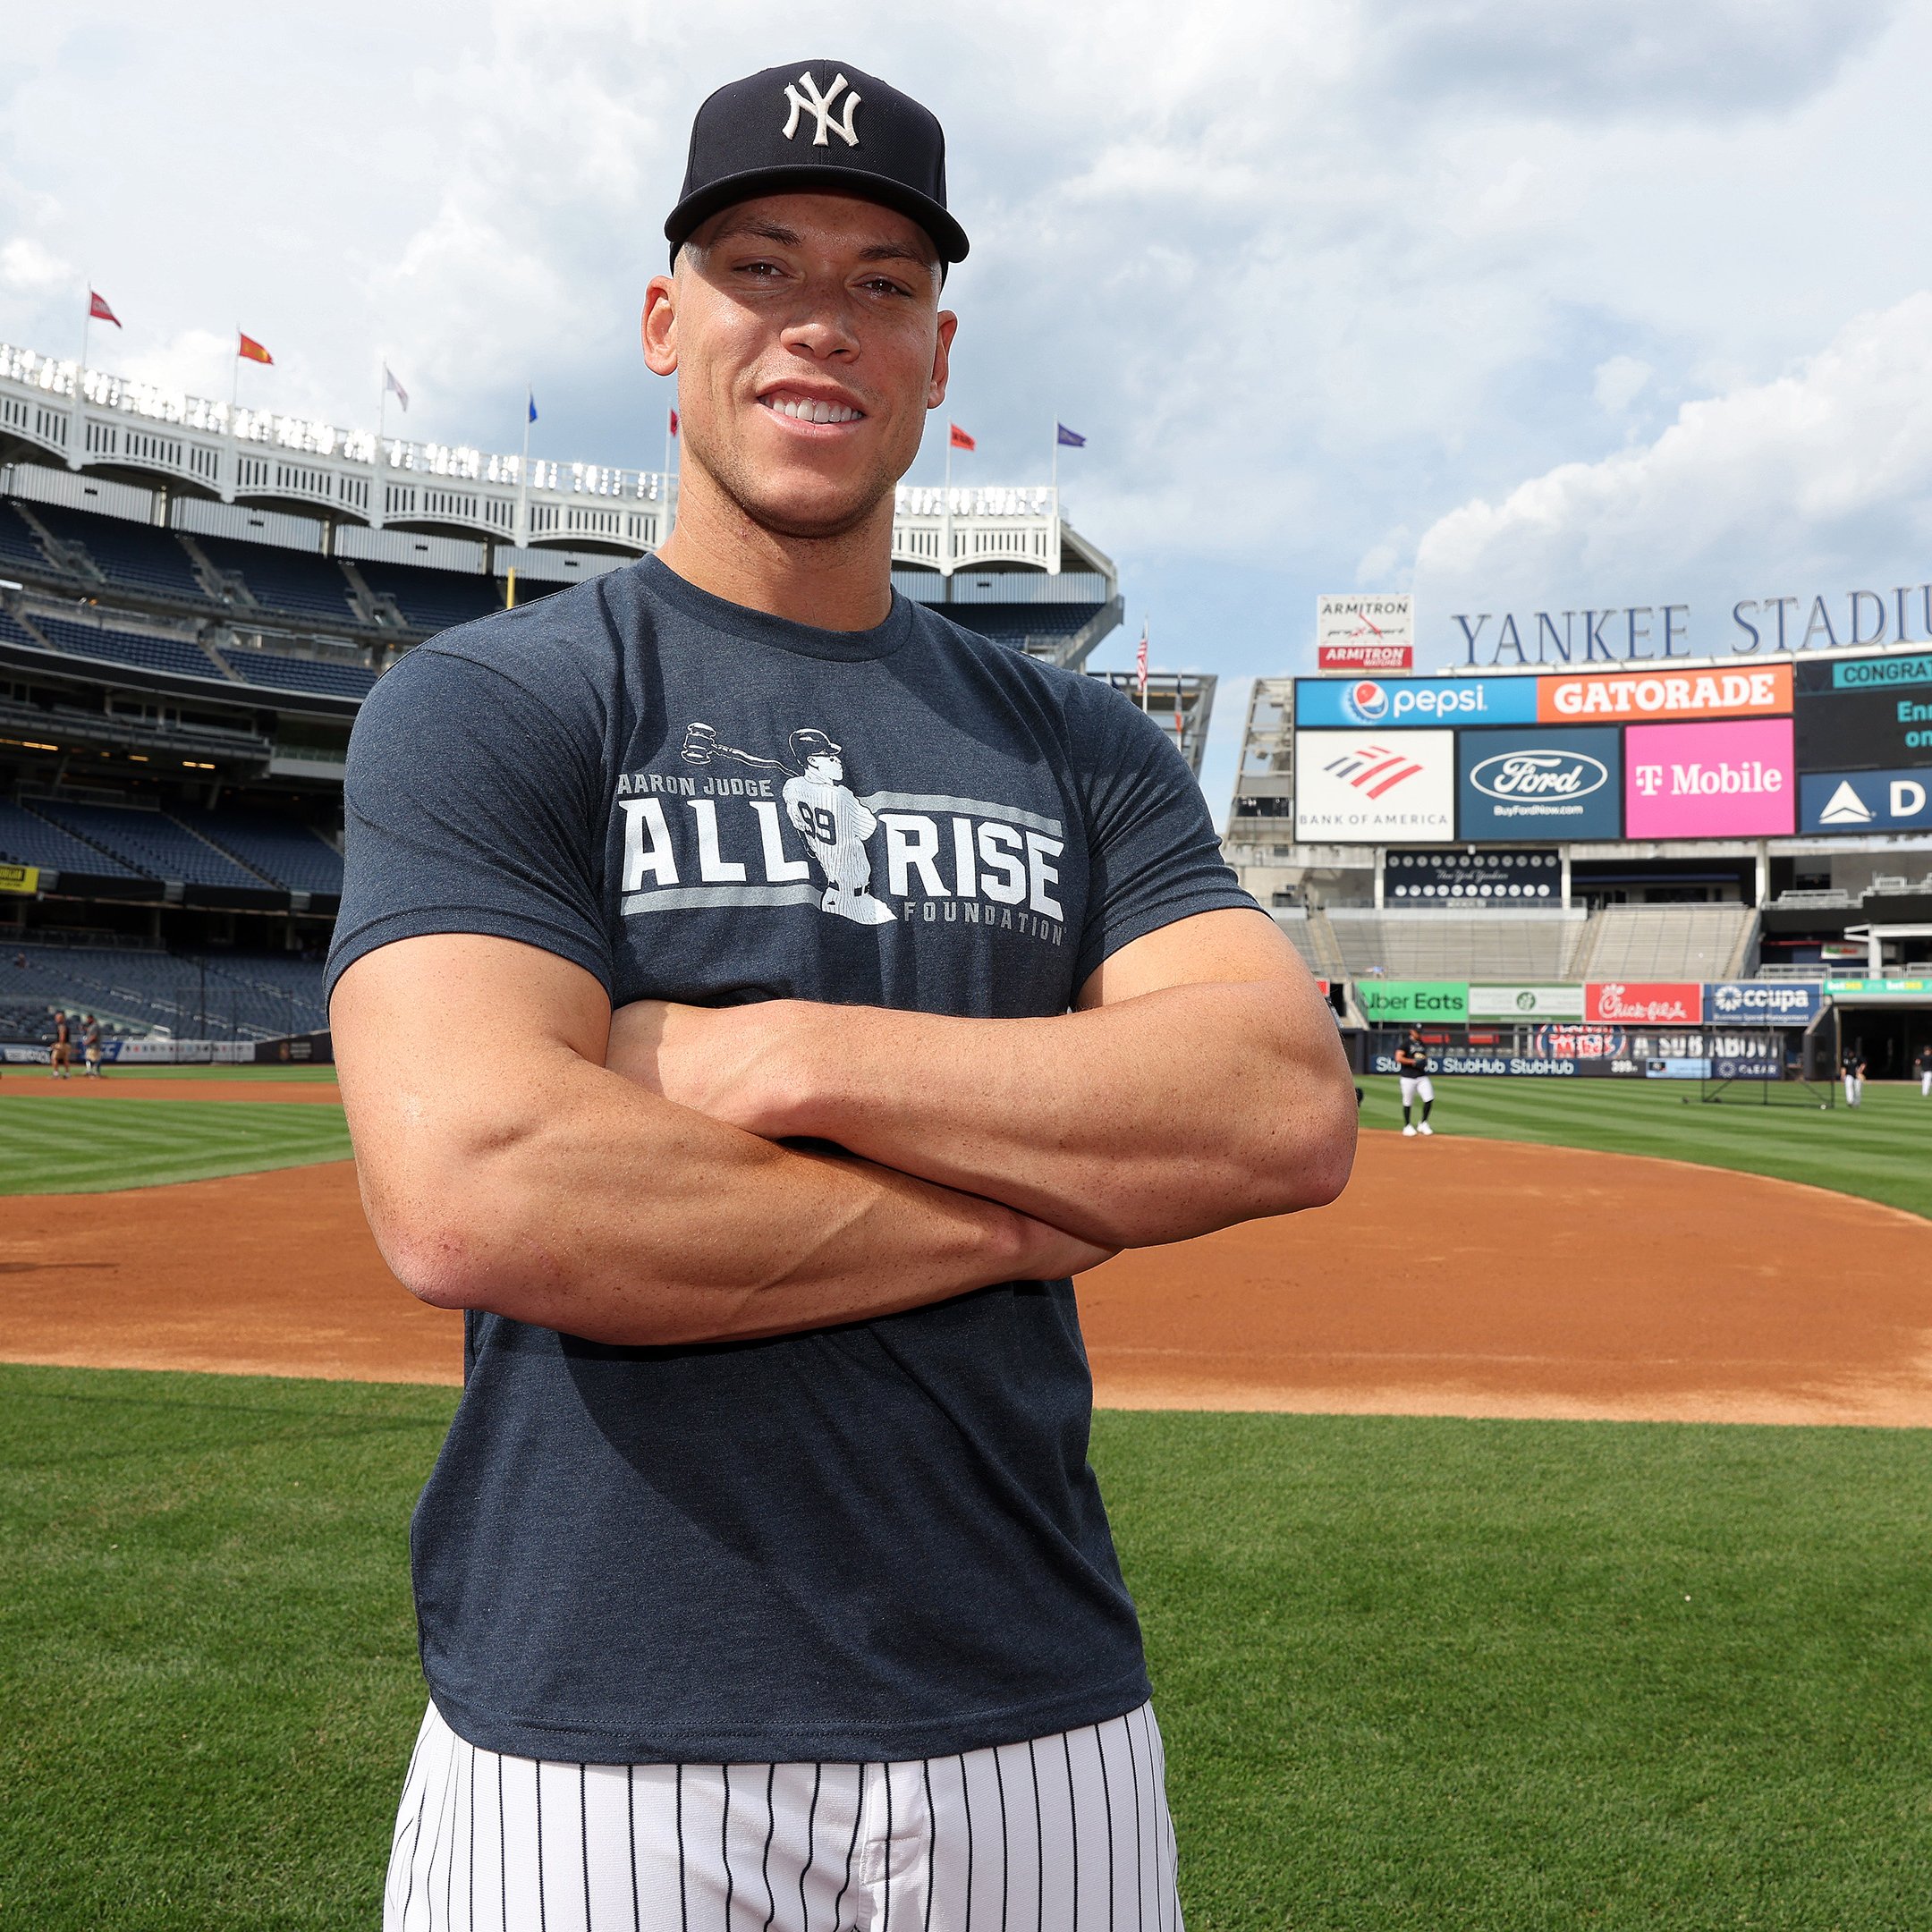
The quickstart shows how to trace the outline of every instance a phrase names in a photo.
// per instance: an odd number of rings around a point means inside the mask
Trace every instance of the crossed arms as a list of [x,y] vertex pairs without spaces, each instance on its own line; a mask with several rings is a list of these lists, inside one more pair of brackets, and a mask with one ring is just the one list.
[[[790,1000],[713,1010],[641,1003],[613,1012],[597,979],[558,956],[508,940],[453,934],[398,941],[362,957],[343,974],[331,1003],[336,1055],[368,1216],[386,1260],[408,1288],[432,1305],[486,1309],[612,1344],[673,1344],[789,1333],[902,1310],[996,1283],[1072,1275],[1121,1248],[1169,1241],[1251,1217],[1323,1205],[1341,1191],[1353,1156],[1354,1096],[1331,1018],[1290,945],[1263,913],[1227,910],[1188,918],[1123,947],[1094,972],[1072,1013],[1018,1021],[965,1020]],[[421,1053],[423,1040],[462,1043],[447,1055]]]

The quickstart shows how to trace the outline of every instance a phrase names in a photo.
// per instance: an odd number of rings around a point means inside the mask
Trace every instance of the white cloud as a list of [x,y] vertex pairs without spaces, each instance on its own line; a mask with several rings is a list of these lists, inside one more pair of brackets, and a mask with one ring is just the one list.
[[1835,592],[1922,564],[1932,516],[1932,292],[1848,323],[1827,346],[1776,378],[1686,404],[1656,440],[1595,462],[1560,464],[1494,500],[1473,499],[1436,521],[1417,546],[1416,589],[1430,611],[1538,606],[1768,596],[1809,585]]
[[30,234],[14,237],[0,246],[0,282],[9,292],[36,297],[70,287],[75,280],[72,267]]

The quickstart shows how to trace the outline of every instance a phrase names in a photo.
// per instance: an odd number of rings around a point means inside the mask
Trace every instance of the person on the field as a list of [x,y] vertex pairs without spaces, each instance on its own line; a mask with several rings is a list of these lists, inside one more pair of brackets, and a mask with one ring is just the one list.
[[1843,1089],[1847,1106],[1855,1109],[1861,1105],[1867,1063],[1861,1046],[1856,1044],[1845,1048],[1842,1063]]
[[1916,1068],[1920,1079],[1921,1097],[1932,1097],[1932,1042],[1928,1042],[1920,1051],[1917,1057]]
[[102,1030],[97,1017],[89,1013],[83,1016],[82,1040],[86,1077],[97,1080],[101,1077],[103,1051]]
[[64,1011],[56,1010],[54,1015],[54,1039],[50,1051],[51,1078],[65,1080],[70,1075],[72,1051],[72,1026]]
[[[1429,1120],[1434,1097],[1428,1052],[1419,1028],[1411,1025],[1404,1040],[1398,1046],[1396,1054],[1402,1107],[1403,1134],[1409,1137],[1434,1134]],[[1419,1097],[1422,1106],[1419,1123],[1411,1123],[1412,1107]]]

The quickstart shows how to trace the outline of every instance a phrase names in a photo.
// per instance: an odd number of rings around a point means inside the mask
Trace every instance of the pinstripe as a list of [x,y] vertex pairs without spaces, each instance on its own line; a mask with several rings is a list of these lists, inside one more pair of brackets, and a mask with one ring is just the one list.
[[996,1748],[993,1754],[1001,1822],[1002,1868],[1002,1890],[1001,1932],[1007,1932],[1010,1890],[1011,1846],[1007,1819],[1000,1750]]
[[1168,1884],[1162,1877],[1162,1847],[1161,1814],[1165,1779],[1157,1755],[1157,1747],[1151,1724],[1150,1711],[1144,1706],[1141,1710],[1143,1738],[1149,1767],[1150,1797],[1154,1817],[1154,1865],[1156,1883],[1157,1927],[1165,1932],[1167,1917]]
[[533,1767],[535,1796],[537,1859],[537,1883],[540,1932],[547,1932],[547,1921],[543,1809],[541,1785],[541,1775],[544,1760],[537,1760]]
[[469,1845],[467,1883],[466,1932],[475,1932],[475,1916],[476,1852],[475,1848],[477,1755],[472,1750],[469,1758]]
[[405,1869],[406,1885],[399,1927],[406,1932],[408,1915],[414,1894],[416,1855],[420,1846],[420,1835],[428,1779],[427,1765],[424,1778],[419,1789],[417,1808],[408,1861]]
[[496,1782],[499,1839],[500,1915],[499,1932],[508,1932],[507,1902],[507,1861],[503,1780],[503,1756],[499,1753],[496,1755]]
[[927,1878],[926,1901],[922,1932],[930,1932],[934,1893],[936,1888],[936,1821],[934,1810],[930,1773],[930,1758],[922,1760],[921,1770],[928,1811]]
[[731,1805],[730,1766],[724,1765],[720,1767],[723,1789],[723,1802],[721,1813],[721,1853],[725,1880],[725,1894],[724,1922],[725,1932],[730,1932],[734,1895],[734,1879],[729,1856],[729,1816]]
[[970,1932],[971,1919],[973,1894],[974,1844],[969,1776],[963,1753],[958,1758],[961,1773],[962,1806],[964,1813],[966,1844],[966,1879],[965,1921],[961,1932]]
[[1030,1739],[1027,1743],[1036,1829],[1037,1885],[1036,1899],[1037,1911],[1037,1932],[1045,1932],[1044,1910],[1044,1835],[1035,1741]]
[[591,1932],[592,1914],[589,1866],[588,1804],[588,1767],[580,1762],[580,1843],[585,1915],[586,1932]]
[[882,1905],[880,1932],[886,1932],[889,1926],[891,1879],[891,1851],[893,1833],[893,1801],[891,1764],[882,1764],[885,1792],[886,1809]]
[[843,1900],[851,1883],[852,1863],[856,1851],[862,1820],[867,1767],[860,1765],[858,1768],[858,1789],[851,1841],[848,1847],[843,1882],[835,1902],[833,1932],[839,1932]]
[[634,1764],[627,1767],[627,1816],[631,1900],[633,1913],[633,1932],[641,1932],[640,1905],[639,1897],[636,1846],[636,1797],[635,1785],[636,1767]]
[[1143,1843],[1143,1820],[1138,1758],[1134,1750],[1131,1714],[1122,1721],[1128,1748],[1134,1794],[1135,1852],[1137,1894],[1135,1925],[1138,1932],[1145,1932],[1145,1859]]
[[[453,1748],[445,1751],[445,1785],[437,1808],[435,1831],[428,1858],[422,1864],[423,1894],[426,1909],[432,1916],[431,1890],[433,1884],[435,1859],[443,1843],[445,1824],[452,1803],[455,1754]],[[414,1860],[412,1860],[411,1893],[413,1897]],[[404,1932],[408,1932],[406,1907],[404,1919]],[[420,1851],[419,1833],[416,1850]]]
[[453,1747],[450,1754],[451,1775],[449,1785],[451,1826],[449,1848],[445,1866],[445,1926],[453,1924],[453,1868],[456,1846],[456,1822],[460,1792],[462,1765],[460,1753]]
[[806,1856],[801,1865],[799,1882],[801,1912],[800,1917],[800,1932],[807,1932],[809,1911],[806,1895],[806,1878],[814,1861],[816,1853],[816,1814],[818,1804],[823,1771],[823,1763],[815,1763],[813,1789],[808,1816],[806,1839]]
[[1108,1928],[1113,1932],[1115,1925],[1117,1881],[1114,1860],[1114,1841],[1109,1773],[1106,1750],[1106,1727],[1096,1726],[1094,1734],[1101,1775],[1106,1826],[1106,1858],[1108,1879]]
[[1079,1919],[1080,1870],[1078,1809],[1071,1753],[1071,1733],[1063,1731],[1061,1738],[1067,1776],[1070,1818],[1070,1864],[1072,1882],[1070,1932],[1078,1932]]
[[686,1855],[683,1828],[683,1765],[680,1764],[675,1767],[676,1818],[679,1856],[680,1923],[682,1932],[688,1932],[689,1922],[686,1882]]
[[774,1801],[774,1791],[776,1765],[767,1766],[767,1828],[761,1863],[761,1876],[767,1893],[768,1909],[762,1932],[770,1932],[775,1918],[775,1900],[770,1879],[770,1854],[775,1830],[775,1811]]
[[392,1836],[391,1853],[392,1859],[403,1832],[408,1827],[407,1806],[420,1757],[424,1732],[429,1727],[427,1712],[424,1725],[419,1732],[410,1759],[399,1806],[397,1824]]

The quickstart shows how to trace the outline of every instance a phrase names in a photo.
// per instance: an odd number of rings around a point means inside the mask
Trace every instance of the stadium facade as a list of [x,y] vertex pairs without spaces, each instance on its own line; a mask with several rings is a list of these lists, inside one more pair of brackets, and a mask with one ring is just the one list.
[[[1524,1021],[1527,1038],[1565,1045],[1564,1028],[1639,1027],[1614,1057],[1640,1072],[1644,1063],[1709,1061],[1707,1030],[1743,1013],[1809,1029],[1828,1013],[1836,1041],[1862,1052],[1875,1077],[1902,1077],[1932,1042],[1932,643],[1656,661],[1565,662],[1425,674],[1259,679],[1251,692],[1226,841],[1230,861],[1335,987],[1338,1009],[1359,1023],[1433,1019],[1458,1053],[1506,1016]],[[1817,990],[1783,997],[1699,990],[1775,983]],[[1640,1036],[1655,1013],[1670,1039]]]
[[[659,547],[676,515],[675,474],[490,453],[208,402],[0,343],[0,1043],[44,1043],[54,1006],[93,1011],[118,1035],[268,1041],[321,1029],[320,966],[341,890],[342,775],[349,733],[361,699],[399,657],[437,631],[623,566]],[[1065,519],[1053,487],[900,487],[891,538],[894,587],[972,630],[1060,665],[1080,669],[1123,614],[1114,564]],[[1169,732],[1198,772],[1212,710],[1213,677],[1157,674],[1143,691],[1131,674],[1110,674]]]

